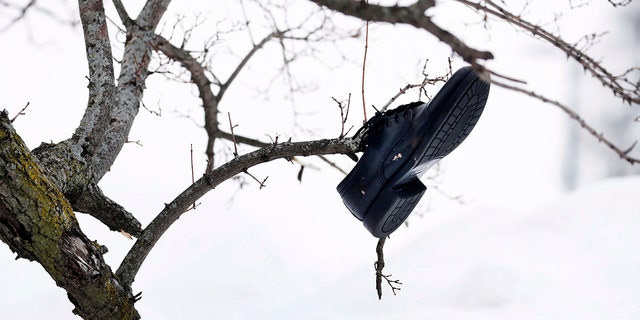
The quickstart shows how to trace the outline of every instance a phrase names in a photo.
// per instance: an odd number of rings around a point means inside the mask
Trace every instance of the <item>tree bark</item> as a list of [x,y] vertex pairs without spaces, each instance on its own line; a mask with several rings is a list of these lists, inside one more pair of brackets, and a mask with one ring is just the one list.
[[134,306],[134,298],[130,290],[123,287],[103,259],[103,254],[107,250],[96,242],[90,240],[82,233],[70,204],[57,185],[48,176],[36,157],[33,156],[12,126],[7,114],[3,112],[0,116],[0,239],[8,245],[19,257],[38,262],[54,280],[58,286],[66,290],[69,298],[75,307],[74,312],[86,319],[140,319],[139,315]]

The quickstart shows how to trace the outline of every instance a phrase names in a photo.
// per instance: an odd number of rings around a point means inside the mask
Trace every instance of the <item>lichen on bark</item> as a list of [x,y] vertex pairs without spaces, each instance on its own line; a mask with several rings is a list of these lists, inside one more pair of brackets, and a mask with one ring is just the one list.
[[69,298],[76,307],[76,313],[87,319],[138,319],[139,315],[134,307],[134,300],[130,290],[121,286],[102,256],[103,249],[97,244],[91,241],[82,233],[70,204],[56,184],[49,177],[37,159],[31,153],[12,126],[4,111],[0,116],[0,239],[21,257],[38,262],[50,275],[58,285],[67,291]]

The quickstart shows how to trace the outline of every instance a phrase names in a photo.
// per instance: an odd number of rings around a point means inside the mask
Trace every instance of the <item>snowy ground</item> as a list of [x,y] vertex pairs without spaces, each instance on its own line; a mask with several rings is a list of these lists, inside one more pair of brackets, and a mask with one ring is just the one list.
[[[247,234],[239,234],[234,226],[229,227],[236,237],[223,235],[210,243],[192,243],[188,260],[165,252],[150,257],[153,270],[143,268],[138,286],[144,288],[140,309],[146,319],[175,319],[188,315],[193,319],[225,318],[252,319],[640,319],[640,210],[637,205],[640,177],[627,177],[602,181],[564,196],[537,210],[465,206],[453,212],[431,212],[415,221],[412,227],[400,229],[388,243],[386,248],[387,270],[404,283],[396,297],[385,287],[382,302],[376,299],[373,276],[374,242],[345,244],[342,252],[330,241],[323,247],[336,253],[321,252],[323,246],[310,243],[309,250],[296,249],[296,243],[304,244],[304,230],[290,234],[287,248],[249,225]],[[71,305],[35,263],[8,260],[8,250],[3,250],[0,258],[3,313],[19,319],[43,319],[52,314],[73,317],[70,313]],[[184,243],[168,243],[180,250]],[[360,252],[370,250],[359,256],[348,251]]]
[[323,289],[276,308],[263,318],[276,319],[477,319],[640,319],[640,210],[637,205],[640,177],[631,177],[604,181],[563,197],[529,215],[521,216],[508,211],[476,208],[464,210],[424,229],[412,228],[400,231],[412,233],[412,241],[388,254],[389,270],[405,283],[397,296],[392,296],[388,290],[380,302],[374,296],[371,265],[367,265],[348,273]]
[[367,266],[348,274],[323,290],[301,299],[296,303],[274,311],[270,318],[285,314],[285,318],[344,319],[362,318],[373,319],[640,319],[640,212],[637,203],[640,179],[635,177],[605,181],[561,198],[552,204],[526,216],[515,216],[510,212],[476,208],[471,212],[462,212],[428,229],[413,230],[415,239],[387,256],[391,262],[390,271],[406,282],[398,296],[390,296],[389,291],[380,303],[373,298],[371,279],[363,276],[371,273],[371,266]]

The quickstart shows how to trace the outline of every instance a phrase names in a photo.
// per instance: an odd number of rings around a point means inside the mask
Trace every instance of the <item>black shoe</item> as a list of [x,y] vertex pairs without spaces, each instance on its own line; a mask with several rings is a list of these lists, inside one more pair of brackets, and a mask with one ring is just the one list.
[[376,237],[383,237],[389,235],[405,221],[427,189],[419,179],[426,171],[454,149],[467,137],[479,119],[488,98],[490,84],[484,81],[468,66],[457,71],[429,103],[415,102],[382,113],[378,113],[365,124],[363,140],[366,146],[362,157],[351,171],[337,187],[345,205],[364,225]]

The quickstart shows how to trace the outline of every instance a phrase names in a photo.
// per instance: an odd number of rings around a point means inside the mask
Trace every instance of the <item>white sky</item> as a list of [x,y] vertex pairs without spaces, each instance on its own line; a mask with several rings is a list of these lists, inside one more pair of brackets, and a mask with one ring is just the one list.
[[[481,121],[465,143],[442,162],[446,171],[439,177],[439,187],[449,194],[462,195],[468,203],[461,206],[431,189],[409,221],[411,227],[399,229],[387,243],[387,270],[406,284],[395,298],[387,290],[381,303],[375,299],[373,269],[375,240],[344,208],[334,188],[343,176],[314,158],[302,159],[322,169],[305,171],[302,184],[295,180],[298,167],[279,161],[250,169],[258,177],[270,176],[262,191],[252,182],[240,189],[236,182],[227,182],[204,197],[200,208],[184,215],[155,247],[139,273],[133,289],[144,293],[138,308],[146,319],[207,318],[402,318],[477,319],[502,317],[528,319],[583,319],[622,306],[618,319],[632,319],[640,314],[637,303],[639,279],[624,259],[630,251],[585,247],[585,232],[604,223],[597,213],[621,214],[602,231],[604,239],[629,240],[621,244],[638,247],[638,224],[623,225],[633,220],[630,194],[619,195],[638,184],[634,179],[603,189],[610,197],[619,196],[620,207],[605,207],[581,221],[579,213],[598,203],[598,188],[545,208],[562,194],[561,167],[567,125],[566,116],[553,107],[494,87]],[[0,35],[4,50],[0,62],[1,107],[14,114],[28,101],[28,111],[14,125],[30,147],[67,138],[77,125],[87,100],[86,62],[81,30],[67,28],[38,15]],[[201,124],[198,98],[189,87],[166,87],[157,76],[148,80],[145,102],[150,109],[161,105],[163,117],[156,117],[142,109],[129,138],[144,145],[127,144],[111,171],[100,183],[107,194],[130,210],[145,224],[190,183],[189,145],[193,143],[198,168],[203,169],[205,132],[179,114],[190,114]],[[435,14],[437,20],[474,46],[494,52],[496,59],[489,65],[502,72],[527,81],[534,90],[564,102],[570,101],[572,64],[560,53],[507,27],[494,26],[489,34],[481,29],[464,28],[465,9],[445,1]],[[417,82],[424,59],[429,58],[430,74],[442,73],[449,51],[430,36],[407,27],[394,29],[372,24],[367,67],[367,104],[382,105],[408,82]],[[330,97],[345,98],[351,92],[353,104],[359,108],[361,41],[346,42],[341,50],[354,62],[328,70],[312,60],[300,67],[302,80],[315,82],[317,90],[296,98],[299,124],[322,138],[339,134],[339,112]],[[283,90],[276,88],[267,101],[250,90],[260,78],[258,70],[278,57],[275,45],[264,52],[242,76],[222,103],[223,115],[230,111],[238,134],[253,135],[268,142],[268,135],[297,140],[311,136],[293,125],[292,107],[282,100]],[[69,301],[38,264],[15,260],[6,246],[0,250],[0,308],[13,319],[73,318]],[[587,7],[564,14],[560,30],[573,40],[586,33],[606,29],[611,33],[592,53],[615,67],[637,64],[637,57],[620,46],[628,30],[611,5],[595,3]],[[132,242],[79,214],[84,231],[111,250],[105,257],[115,270]],[[600,110],[621,108],[615,100],[588,79],[582,88],[597,88],[584,93],[607,104],[590,106],[585,97],[585,107]],[[216,11],[175,2],[165,16],[171,20],[179,10],[198,10],[213,18],[238,13],[234,8]],[[544,21],[567,3],[539,1],[544,8],[529,7],[532,16]],[[546,250],[565,240],[583,250],[564,256],[563,244],[549,256],[527,255],[527,249]],[[575,238],[555,228],[548,232],[532,227],[531,219],[575,229]],[[620,279],[636,284],[635,288],[609,286],[610,268],[621,271]],[[594,288],[622,300],[596,303]],[[579,295],[566,306],[554,302],[562,293]],[[333,158],[346,170],[354,164],[344,156]],[[581,270],[585,258],[602,260],[590,269]],[[351,124],[361,122],[361,109],[352,109]],[[602,276],[597,283],[579,285],[594,275]],[[533,232],[539,243],[525,238],[520,232]],[[596,152],[611,153],[604,146],[595,144]],[[114,44],[116,57],[121,53],[121,44]],[[493,298],[500,300],[495,308],[488,306]],[[414,95],[402,97],[401,102],[413,101]],[[109,17],[118,18],[107,4]],[[331,51],[322,56],[331,61]],[[454,68],[464,65],[456,59]]]

